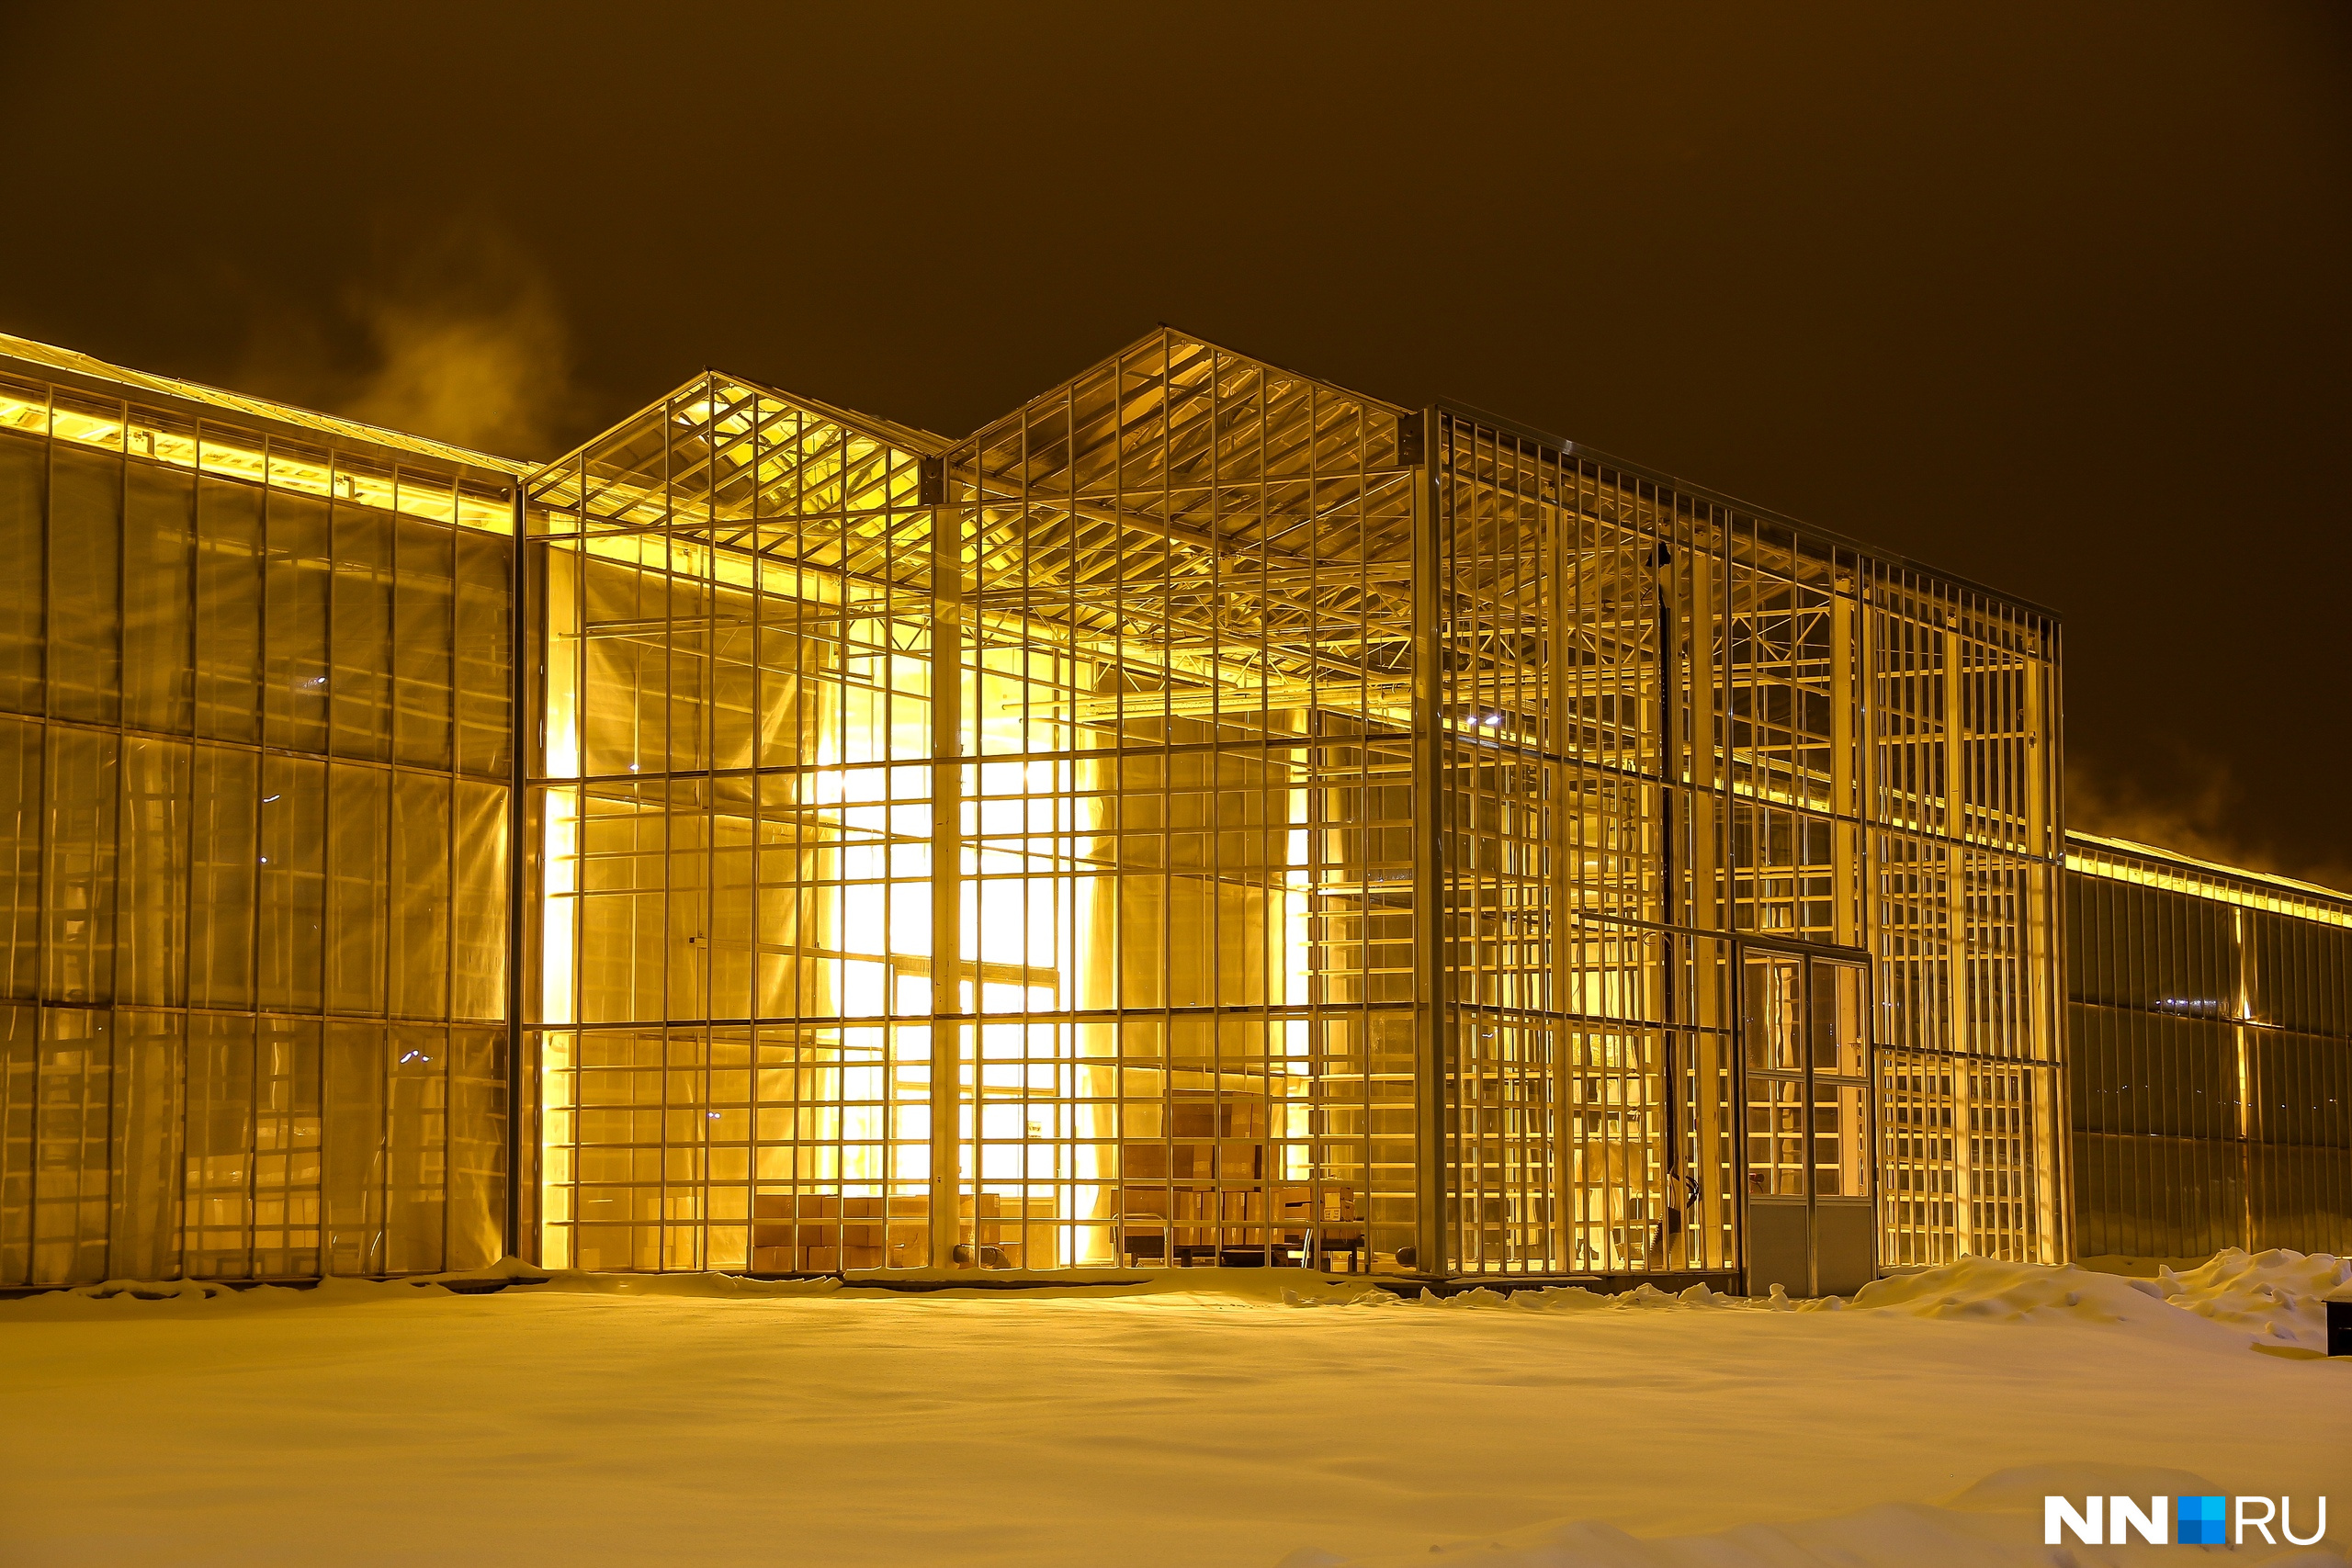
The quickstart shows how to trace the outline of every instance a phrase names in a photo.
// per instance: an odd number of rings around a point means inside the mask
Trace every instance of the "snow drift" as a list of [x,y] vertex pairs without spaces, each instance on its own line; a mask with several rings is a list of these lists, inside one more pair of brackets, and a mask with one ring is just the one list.
[[[1388,1568],[1405,1562],[1480,1568],[1790,1568],[1798,1563],[2089,1565],[2193,1559],[2040,1544],[2043,1494],[2329,1494],[2351,1510],[2352,1363],[2318,1360],[2324,1294],[2347,1282],[2339,1258],[2235,1252],[2150,1280],[1974,1260],[1886,1279],[1843,1301],[1557,1289],[1402,1297],[1358,1279],[1269,1270],[1102,1274],[1012,1292],[947,1276],[932,1294],[886,1291],[873,1282],[548,1273],[520,1264],[421,1281],[330,1281],[311,1290],[121,1281],[0,1304],[0,1561],[58,1564],[384,1565],[442,1562],[485,1540],[511,1564],[759,1563],[997,1568]],[[2279,1546],[2233,1558],[2313,1568],[2339,1555]]]

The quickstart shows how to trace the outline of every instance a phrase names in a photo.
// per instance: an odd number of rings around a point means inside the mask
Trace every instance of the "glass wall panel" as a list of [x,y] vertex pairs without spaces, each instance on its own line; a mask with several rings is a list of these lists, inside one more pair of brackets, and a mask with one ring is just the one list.
[[193,748],[189,863],[193,895],[190,906],[187,982],[190,1004],[204,1009],[248,1009],[254,1003],[256,917],[260,879],[266,868],[256,846],[262,811],[261,757],[253,751],[198,744]]
[[450,784],[448,779],[428,774],[404,773],[391,775],[390,925],[387,948],[391,972],[390,1010],[397,1016],[429,1019],[448,1018],[452,916],[451,882]]
[[0,977],[8,998],[33,998],[39,995],[40,966],[43,822],[43,728],[37,724],[0,718],[0,877],[5,877],[5,893],[0,895]]
[[512,658],[514,631],[511,541],[460,531],[455,537],[457,570],[454,663],[457,683],[454,700],[458,772],[504,782],[509,775],[513,726]]
[[207,476],[198,479],[198,513],[195,611],[195,683],[198,733],[209,738],[249,742],[260,739],[264,582],[263,490]]
[[49,637],[50,711],[54,716],[107,724],[118,721],[120,697],[122,519],[124,465],[120,457],[61,446],[52,459],[51,497]]
[[115,980],[117,823],[120,739],[116,734],[57,727],[49,730],[44,933],[48,963],[43,994],[61,1002],[102,1003],[112,1000]]
[[256,1145],[254,1090],[254,1021],[249,1017],[198,1016],[191,1018],[187,1056],[185,1196],[187,1224],[181,1266],[188,1278],[248,1278],[253,1274],[254,1180]]
[[388,1266],[386,1187],[390,1170],[387,1139],[388,1076],[383,1025],[331,1021],[324,1027],[322,1161],[324,1272],[340,1276],[386,1273]]
[[[381,1014],[386,1005],[385,927],[390,868],[390,774],[380,769],[337,765],[329,769],[329,834],[325,928],[326,1010],[341,1014]],[[446,838],[437,859],[446,865]]]
[[322,1026],[317,1021],[264,1017],[256,1025],[254,1059],[253,1271],[261,1278],[298,1278],[320,1272],[322,1129]]
[[37,1162],[36,1129],[39,1124],[39,1053],[40,1009],[31,1005],[0,1004],[0,1284],[25,1284],[38,1278],[33,1268],[34,1201]]
[[197,526],[195,479],[191,474],[137,461],[127,465],[123,579],[122,720],[126,728],[175,735],[189,734],[194,725],[194,630]]
[[447,1207],[449,1063],[447,1029],[397,1024],[386,1032],[389,1051],[386,1134],[386,1271],[400,1273],[437,1271],[445,1266],[445,1232]]
[[457,687],[455,670],[455,536],[448,531],[401,519],[397,534],[397,578],[392,597],[397,624],[391,644],[394,707],[393,754],[400,762],[439,769],[452,765],[452,706]]
[[172,1007],[186,1006],[188,951],[191,753],[187,742],[126,737],[122,743],[120,771],[122,792],[118,818],[117,915],[117,1000]]
[[0,434],[0,552],[18,569],[0,576],[0,710],[38,715],[45,710],[47,444]]
[[272,489],[266,502],[264,739],[269,746],[312,753],[325,753],[329,744],[329,632],[332,576],[330,570],[330,508],[325,502],[299,493]]
[[261,779],[259,854],[258,1004],[266,1010],[316,1012],[322,1009],[327,911],[327,766],[319,761],[265,753]]
[[33,1091],[31,1280],[100,1280],[107,1262],[113,1169],[109,1151],[114,1062],[113,1015],[101,1009],[46,1009]]
[[2352,896],[2165,854],[2144,846],[2070,834],[2066,884],[2069,1066],[2076,1251],[2088,1257],[2192,1259],[2226,1247],[2342,1253],[2352,1237]]
[[[0,723],[0,985],[23,1005],[0,1021],[0,1284],[62,1284],[116,1276],[283,1278],[492,1261],[504,1244],[506,852],[509,584],[511,516],[512,485],[405,458],[409,437],[346,451],[282,436],[286,427],[373,440],[364,429],[281,409],[272,433],[204,419],[198,406],[134,406],[8,380],[0,402],[0,536],[24,568],[0,592],[0,706],[29,716]],[[446,1043],[453,1006],[474,1022],[460,1066]],[[387,1045],[386,1013],[422,1032],[410,1052]]]
[[452,1269],[481,1269],[497,1261],[503,1252],[503,1218],[506,1203],[509,1104],[506,1036],[503,1031],[460,1027],[451,1029],[448,1041],[447,1117],[447,1226],[446,1267]]
[[454,784],[453,886],[456,891],[450,912],[453,932],[450,1016],[460,1021],[503,1019],[507,1006],[510,887],[508,856],[508,788],[460,779]]
[[128,1010],[116,1014],[116,1063],[112,1122],[107,1278],[164,1280],[177,1271],[182,1220],[182,1141],[187,1121],[185,1015],[168,1011]]
[[331,748],[337,756],[389,761],[393,747],[392,694],[394,682],[392,516],[346,502],[334,505],[331,521],[333,554],[329,640],[333,665],[328,678]]

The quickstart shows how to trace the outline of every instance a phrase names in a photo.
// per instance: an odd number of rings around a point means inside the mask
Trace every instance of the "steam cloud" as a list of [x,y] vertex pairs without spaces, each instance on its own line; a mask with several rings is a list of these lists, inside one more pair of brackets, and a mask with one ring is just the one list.
[[552,457],[555,425],[563,412],[571,354],[565,323],[544,277],[509,249],[476,254],[484,270],[452,276],[447,288],[408,288],[360,297],[357,304],[379,358],[377,367],[346,402],[355,417],[504,455],[529,457]]
[[2352,866],[2335,861],[2311,863],[2279,853],[2253,826],[2236,779],[2229,766],[2218,759],[2185,754],[2160,770],[2161,781],[2117,773],[2076,753],[2067,758],[2065,812],[2069,828],[2177,851],[2196,857],[2291,877],[2352,892]]
[[519,459],[549,458],[575,412],[571,334],[554,289],[537,261],[492,220],[467,222],[423,239],[387,231],[375,248],[376,258],[343,293],[339,321],[325,324],[277,308],[258,313],[242,384],[285,389],[278,394],[365,421]]

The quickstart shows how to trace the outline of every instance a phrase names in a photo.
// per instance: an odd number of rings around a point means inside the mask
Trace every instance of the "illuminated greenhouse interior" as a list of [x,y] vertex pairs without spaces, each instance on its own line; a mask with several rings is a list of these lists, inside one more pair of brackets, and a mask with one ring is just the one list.
[[1746,1225],[1796,1285],[1967,1251],[2055,1255],[2055,624],[2044,615],[1464,411],[1401,409],[1164,330],[967,439],[951,441],[711,373],[531,478],[525,507],[537,718],[527,800],[540,1237],[550,1264],[780,1272],[967,1264],[1022,1269],[1253,1262],[1368,1270],[1714,1276],[1739,1269]]
[[0,583],[0,817],[16,844],[0,1008],[0,1290],[100,1280],[419,1274],[521,1258],[597,1270],[1317,1269],[1410,1281],[1461,1274],[1844,1292],[1883,1270],[1973,1254],[2020,1259],[2339,1237],[2347,1203],[2342,1045],[2352,905],[2337,895],[2063,830],[2059,624],[2052,612],[1464,406],[1389,404],[1163,328],[972,434],[952,439],[710,371],[552,464],[514,461],[0,338],[0,544],[40,568]]

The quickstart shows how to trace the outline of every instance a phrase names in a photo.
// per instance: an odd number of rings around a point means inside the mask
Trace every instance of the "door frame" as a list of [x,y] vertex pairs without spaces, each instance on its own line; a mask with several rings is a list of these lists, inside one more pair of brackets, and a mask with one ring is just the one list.
[[1879,1099],[1872,987],[1873,965],[1869,953],[1861,948],[1788,937],[1738,933],[1733,937],[1735,984],[1733,1020],[1733,1057],[1738,1066],[1734,1100],[1740,1120],[1735,1135],[1736,1188],[1739,1194],[1738,1265],[1743,1285],[1748,1282],[1750,1258],[1748,1167],[1747,953],[1755,951],[1798,958],[1804,963],[1805,1049],[1803,1079],[1808,1092],[1804,1100],[1808,1123],[1804,1134],[1805,1216],[1808,1288],[1816,1294],[1820,1272],[1818,1220],[1810,1121],[1815,1074],[1810,999],[1815,962],[1849,964],[1860,972],[1865,1114],[1861,1130],[1871,1218],[1872,1273],[1879,1268],[1881,1174],[1878,1145]]

